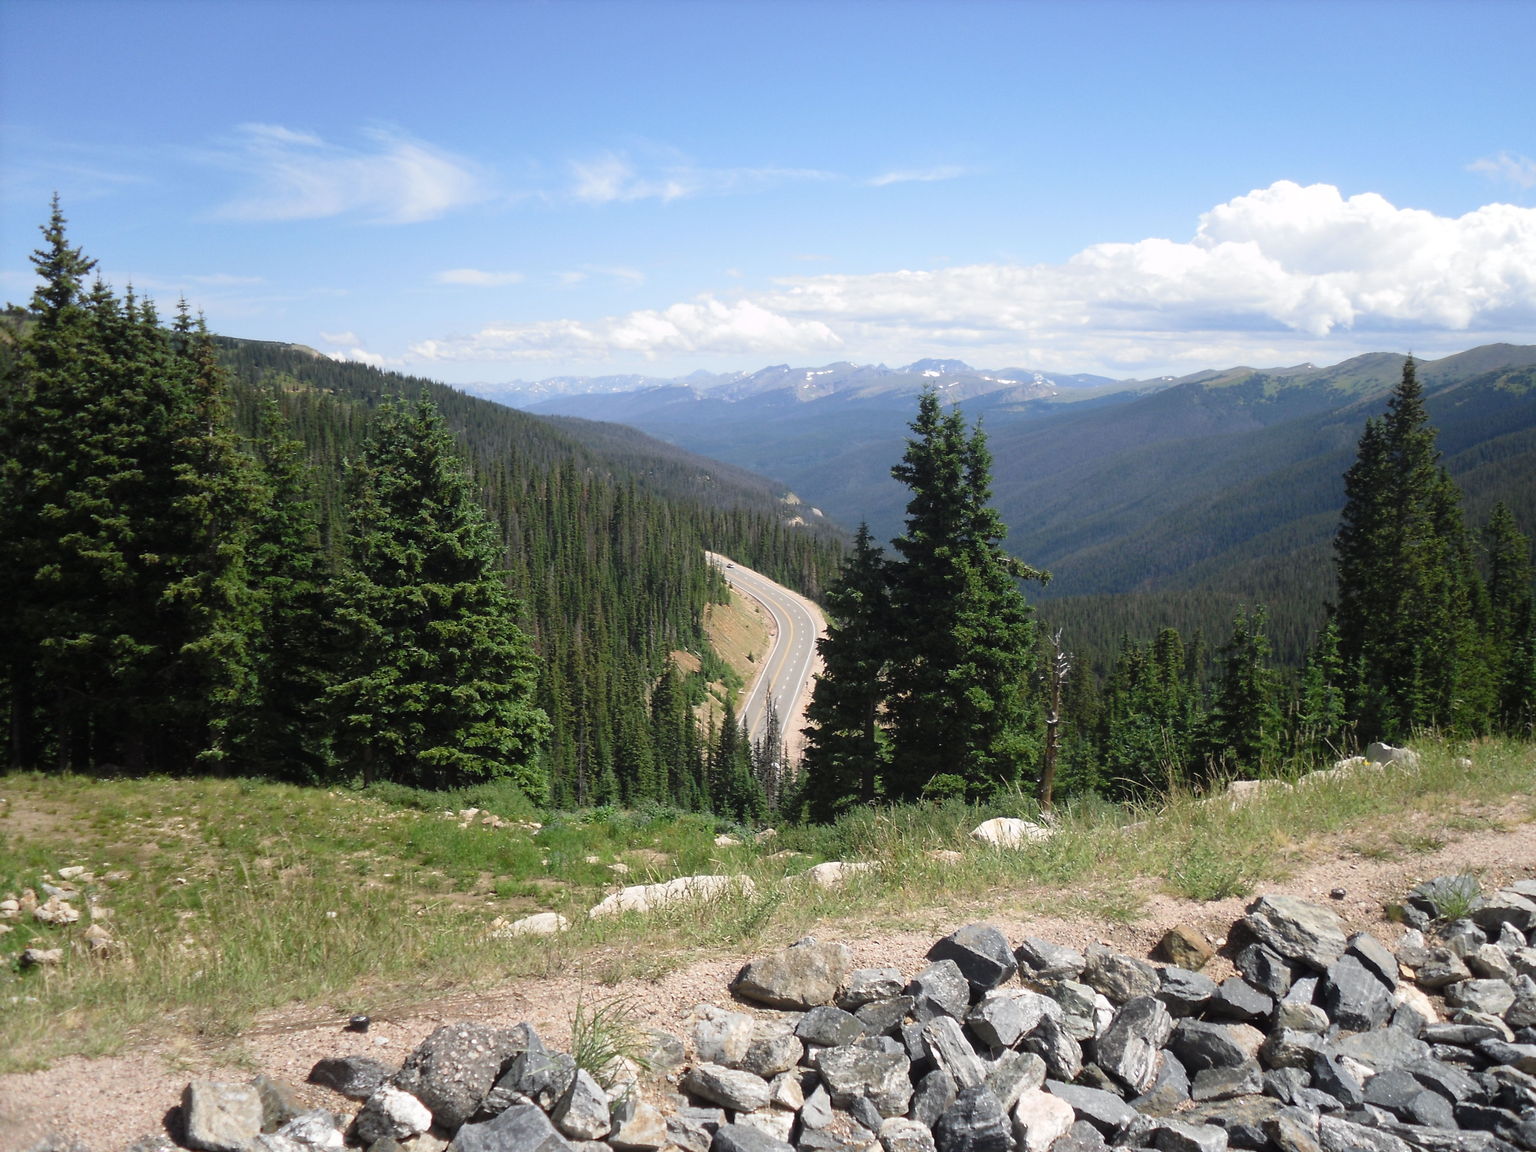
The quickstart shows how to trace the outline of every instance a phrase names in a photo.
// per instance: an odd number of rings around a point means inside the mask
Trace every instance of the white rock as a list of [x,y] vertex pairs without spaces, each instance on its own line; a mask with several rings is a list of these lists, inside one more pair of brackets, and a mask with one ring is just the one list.
[[811,882],[823,888],[833,888],[842,885],[859,873],[873,870],[874,864],[870,862],[849,862],[833,861],[816,865],[807,871],[806,875]]
[[1040,1089],[1022,1093],[1012,1112],[1013,1131],[1021,1152],[1045,1152],[1072,1127],[1075,1120],[1074,1110],[1067,1102]]
[[391,1133],[396,1140],[404,1140],[427,1131],[432,1122],[432,1112],[413,1095],[388,1085],[381,1085],[367,1103],[388,1121]]
[[498,938],[505,938],[521,936],[547,936],[566,931],[570,925],[568,919],[561,914],[554,912],[542,912],[525,917],[507,924],[495,931],[493,935]]
[[747,876],[697,875],[678,878],[659,884],[629,886],[607,897],[587,912],[591,919],[631,912],[647,913],[680,902],[719,899],[734,891],[748,897],[755,892],[755,883]]
[[1048,840],[1055,832],[1050,828],[1017,818],[999,817],[984,822],[971,831],[972,838],[999,848],[1018,848],[1028,844]]
[[734,838],[726,834],[720,834],[715,837],[713,842],[717,846],[738,846],[743,842],[738,839]]

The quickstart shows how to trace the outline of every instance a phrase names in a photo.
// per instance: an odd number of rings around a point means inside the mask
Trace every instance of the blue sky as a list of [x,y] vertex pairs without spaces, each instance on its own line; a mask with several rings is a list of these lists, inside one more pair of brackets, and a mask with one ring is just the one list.
[[1536,5],[1520,0],[1469,2],[838,2],[366,3],[360,0],[186,2],[7,0],[0,4],[0,297],[23,302],[33,286],[28,257],[56,189],[72,232],[111,283],[153,295],[167,313],[183,295],[222,333],[287,341],[456,383],[629,372],[666,375],[792,364],[958,357],[977,365],[1142,376],[1212,367],[1334,361],[1370,349],[1435,356],[1495,340],[1536,342]]

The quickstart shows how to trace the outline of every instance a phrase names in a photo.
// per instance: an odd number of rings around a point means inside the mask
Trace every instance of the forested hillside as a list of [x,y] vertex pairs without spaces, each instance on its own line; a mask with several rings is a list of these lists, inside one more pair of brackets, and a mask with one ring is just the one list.
[[[42,282],[29,309],[8,309],[3,346],[4,584],[8,653],[0,679],[12,765],[91,768],[111,760],[137,770],[256,772],[313,780],[378,775],[439,785],[498,775],[497,754],[518,781],[557,804],[658,801],[710,807],[712,766],[688,706],[701,688],[677,680],[670,654],[688,649],[717,674],[700,629],[705,604],[725,594],[703,551],[725,551],[815,596],[838,563],[842,537],[761,480],[612,426],[533,418],[433,383],[330,360],[302,347],[208,336],[184,311],[168,329],[148,301],[87,280],[95,265],[67,242],[57,209],[35,259]],[[517,636],[497,632],[509,610],[529,639],[528,700],[505,695],[524,675]],[[444,706],[463,707],[465,727],[449,740],[426,732]],[[455,669],[468,678],[447,706],[429,681]],[[418,713],[414,735],[402,735],[382,718]],[[439,620],[409,644],[411,602],[417,617]],[[429,763],[411,766],[409,749],[424,738]],[[451,742],[488,752],[461,762]]]

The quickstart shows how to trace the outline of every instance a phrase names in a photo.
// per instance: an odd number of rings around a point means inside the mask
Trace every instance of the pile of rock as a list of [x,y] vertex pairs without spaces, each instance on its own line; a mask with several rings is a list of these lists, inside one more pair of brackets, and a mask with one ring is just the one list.
[[809,939],[751,962],[736,978],[736,1006],[700,1005],[683,1028],[688,1042],[651,1033],[650,1074],[626,1072],[605,1088],[569,1056],[546,1049],[531,1027],[444,1026],[427,1038],[396,1071],[363,1056],[320,1061],[310,1077],[361,1104],[351,1116],[282,1113],[282,1094],[269,1084],[189,1086],[182,1106],[186,1143],[213,1152],[294,1152],[304,1148],[486,1152],[1026,1152],[1087,1152],[1114,1147],[1204,1152],[1233,1148],[1283,1152],[1536,1150],[1536,881],[1484,896],[1464,878],[1446,877],[1414,889],[1401,911],[1413,926],[1392,951],[1367,932],[1348,936],[1332,909],[1285,895],[1260,896],[1230,931],[1225,952],[1237,974],[1219,982],[1200,972],[1091,947],[1083,952],[1031,937],[1012,945],[994,926],[971,924],[934,944],[926,967],[909,978],[893,968],[853,969],[846,946]]
[[[63,962],[66,949],[63,943],[49,948],[46,929],[66,929],[81,922],[82,914],[79,905],[85,895],[81,885],[99,885],[100,879],[82,865],[72,865],[59,868],[57,877],[45,872],[38,884],[0,897],[0,938],[11,932],[21,923],[41,931],[34,944],[24,948],[16,957],[22,968],[57,965]],[[91,921],[79,937],[88,953],[96,957],[116,956],[122,949],[107,925],[112,911],[91,899],[87,906]]]

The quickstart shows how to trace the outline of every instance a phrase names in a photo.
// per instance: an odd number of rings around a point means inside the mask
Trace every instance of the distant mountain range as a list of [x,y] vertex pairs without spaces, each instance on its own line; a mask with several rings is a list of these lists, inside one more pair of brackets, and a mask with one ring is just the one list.
[[[888,473],[901,454],[918,392],[932,386],[985,428],[994,457],[994,498],[1010,529],[1007,545],[1026,561],[1053,571],[1053,582],[1034,598],[1058,601],[1047,610],[1099,630],[1162,622],[1211,629],[1239,603],[1269,603],[1282,650],[1295,654],[1316,622],[1333,587],[1329,547],[1342,501],[1342,481],[1367,416],[1381,411],[1402,370],[1402,355],[1375,352],[1333,365],[1201,372],[1183,377],[1124,381],[1014,369],[983,371],[954,360],[924,360],[899,368],[844,364],[659,380],[636,377],[562,380],[470,389],[478,394],[534,412],[622,422],[688,449],[772,477],[845,526],[866,519],[879,540],[899,532],[906,494]],[[1418,365],[1447,466],[1462,484],[1473,524],[1500,498],[1511,505],[1524,532],[1536,534],[1536,345],[1495,344]]]

